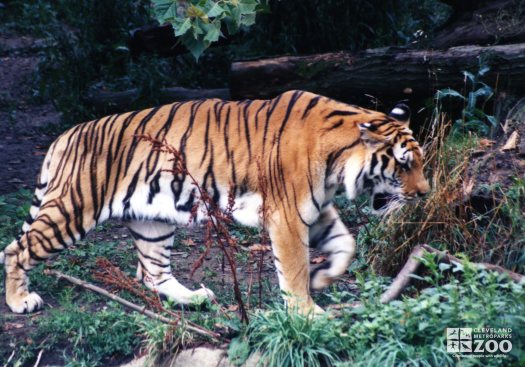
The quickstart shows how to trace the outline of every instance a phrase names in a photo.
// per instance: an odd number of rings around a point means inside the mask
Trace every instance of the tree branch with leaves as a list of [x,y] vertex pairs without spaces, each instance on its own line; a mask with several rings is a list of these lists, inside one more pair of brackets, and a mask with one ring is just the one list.
[[237,33],[244,27],[249,27],[255,23],[256,13],[267,9],[267,1],[257,0],[152,0],[153,9],[156,18],[161,24],[169,23],[173,26],[176,36],[179,40],[192,54],[197,60],[212,43],[218,41],[220,37],[224,37],[224,28],[229,36]]

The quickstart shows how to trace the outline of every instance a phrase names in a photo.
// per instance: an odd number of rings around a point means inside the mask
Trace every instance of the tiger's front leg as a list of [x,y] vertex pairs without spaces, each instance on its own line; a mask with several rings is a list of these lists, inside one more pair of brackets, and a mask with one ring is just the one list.
[[331,204],[323,209],[318,219],[310,229],[309,234],[310,247],[315,247],[322,251],[330,253],[327,261],[323,263],[313,270],[310,275],[311,281],[311,288],[318,289],[328,286],[336,279],[346,271],[355,253],[355,240],[341,220],[335,208]]
[[156,291],[180,304],[189,304],[199,299],[206,298],[211,299],[215,298],[214,293],[207,288],[203,288],[193,291],[180,284],[173,276],[171,270],[170,257],[173,244],[175,226],[169,224],[157,222],[135,221],[126,224],[132,235],[138,255],[137,278],[143,282],[148,288]]
[[287,221],[284,213],[276,213],[273,217],[268,226],[280,288],[284,299],[289,309],[296,310],[300,313],[305,314],[320,313],[324,312],[320,307],[315,304],[310,294],[309,277],[309,258],[308,235],[308,227],[299,220],[297,216]]

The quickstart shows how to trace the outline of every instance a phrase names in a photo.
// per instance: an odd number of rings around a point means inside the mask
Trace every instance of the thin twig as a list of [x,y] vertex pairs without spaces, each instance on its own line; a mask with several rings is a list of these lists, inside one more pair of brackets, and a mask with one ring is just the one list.
[[3,366],[6,367],[7,367],[11,360],[14,358],[16,350],[13,350],[5,365]]
[[34,367],[38,367],[39,364],[43,353],[44,351],[44,349],[41,349],[37,357],[37,359],[34,365]]
[[[52,275],[58,278],[62,278],[70,282],[109,298],[121,304],[150,318],[169,324],[173,324],[173,320],[146,309],[146,307],[137,305],[105,290],[97,286],[87,282],[51,269],[45,269],[44,274]],[[188,321],[185,321],[186,325],[185,326],[188,330],[201,335],[207,336],[215,340],[220,337],[220,335],[210,331]]]

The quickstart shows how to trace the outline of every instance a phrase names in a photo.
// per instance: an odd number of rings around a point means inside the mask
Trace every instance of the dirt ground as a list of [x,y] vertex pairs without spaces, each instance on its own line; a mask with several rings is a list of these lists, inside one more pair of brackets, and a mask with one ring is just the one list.
[[33,188],[42,161],[49,145],[53,140],[55,136],[50,136],[43,131],[46,126],[59,124],[60,115],[51,103],[36,103],[33,79],[41,58],[37,40],[19,36],[0,36],[0,183],[0,194],[16,191],[21,188]]

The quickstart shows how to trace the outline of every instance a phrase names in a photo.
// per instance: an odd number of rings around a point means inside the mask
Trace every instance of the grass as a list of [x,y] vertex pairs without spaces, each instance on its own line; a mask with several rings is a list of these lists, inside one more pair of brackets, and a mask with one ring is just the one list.
[[137,316],[126,313],[120,306],[110,303],[101,310],[89,311],[72,303],[72,292],[65,292],[59,309],[53,310],[44,318],[39,319],[33,338],[42,341],[35,349],[52,350],[58,346],[63,346],[63,356],[68,365],[75,366],[101,366],[121,360],[126,356],[132,355],[141,342],[140,329],[137,325]]
[[[143,330],[139,326],[141,318],[125,312],[120,306],[89,292],[82,291],[55,278],[43,274],[45,264],[41,264],[31,271],[31,284],[53,308],[47,307],[42,317],[21,319],[9,313],[0,315],[0,325],[12,324],[17,326],[22,321],[28,331],[23,335],[7,332],[3,336],[0,345],[0,361],[6,362],[16,344],[16,354],[13,361],[14,365],[23,365],[35,360],[38,353],[42,350],[48,355],[54,353],[54,363],[62,363],[72,366],[103,366],[131,355],[140,346]],[[129,241],[103,241],[98,239],[99,235],[111,228],[111,224],[96,229],[92,240],[81,241],[58,257],[52,264],[53,268],[92,282],[91,272],[96,269],[96,257],[107,257],[132,274],[136,266],[134,252]],[[27,190],[22,190],[9,194],[0,196],[0,250],[12,241],[20,229],[28,210],[32,194]],[[0,293],[4,298],[4,275],[3,270],[0,274]]]
[[[516,284],[507,278],[496,273],[479,270],[466,261],[452,269],[443,266],[439,267],[431,256],[425,256],[424,261],[431,273],[423,279],[430,285],[413,298],[407,298],[384,305],[379,302],[379,297],[384,287],[384,280],[373,275],[358,276],[360,292],[358,296],[351,294],[336,294],[337,301],[361,301],[362,307],[345,309],[340,318],[332,319],[325,317],[311,318],[287,312],[282,306],[273,306],[268,310],[252,315],[250,324],[236,341],[230,345],[230,359],[240,365],[251,352],[256,351],[262,353],[262,360],[273,366],[335,365],[340,366],[450,366],[454,365],[469,366],[477,365],[490,366],[521,366],[525,360],[525,293],[524,284]],[[446,351],[445,329],[449,327],[498,327],[512,328],[512,350],[505,359],[463,357],[459,360]],[[450,276],[451,270],[455,274],[461,277]]]

